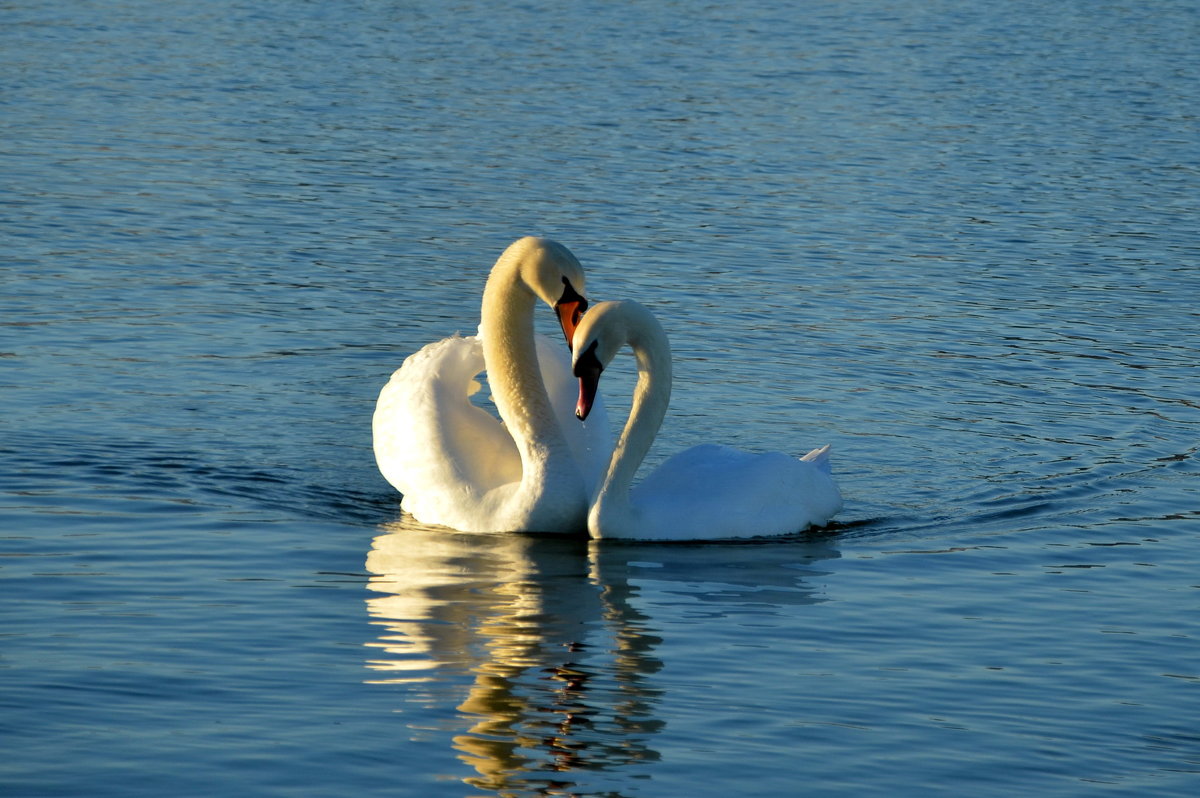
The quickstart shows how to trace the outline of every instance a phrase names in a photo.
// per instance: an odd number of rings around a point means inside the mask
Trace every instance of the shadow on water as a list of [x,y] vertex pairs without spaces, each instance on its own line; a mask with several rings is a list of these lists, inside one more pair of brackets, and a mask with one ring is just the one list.
[[300,517],[306,519],[376,525],[396,516],[400,498],[385,485],[379,490],[364,489],[358,473],[321,472],[322,482],[313,483],[314,473],[304,465],[252,462],[235,450],[189,448],[184,441],[169,439],[132,439],[64,433],[54,434],[13,434],[0,445],[0,467],[5,475],[2,489],[16,506],[35,513],[57,513],[68,501],[75,510],[98,516],[166,511],[205,513],[218,509],[238,517]]
[[376,652],[365,664],[374,674],[368,682],[399,688],[404,713],[420,714],[429,706],[451,705],[456,712],[435,709],[458,759],[471,769],[464,783],[500,794],[592,794],[582,782],[597,774],[659,759],[653,740],[664,724],[658,713],[663,691],[654,678],[663,665],[656,652],[663,641],[640,605],[639,592],[651,582],[689,584],[698,600],[714,593],[724,605],[775,603],[804,604],[820,600],[805,583],[810,563],[839,555],[826,541],[760,543],[753,545],[615,545],[555,537],[463,534],[406,520],[384,526],[367,557],[369,614],[379,635],[367,644]]

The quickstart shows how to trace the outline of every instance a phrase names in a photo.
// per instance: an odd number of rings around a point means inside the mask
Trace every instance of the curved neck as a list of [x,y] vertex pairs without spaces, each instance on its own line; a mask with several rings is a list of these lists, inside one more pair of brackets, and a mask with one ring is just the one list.
[[520,453],[523,465],[523,480],[536,477],[551,452],[566,448],[566,443],[555,417],[540,371],[535,348],[533,314],[537,298],[521,277],[517,261],[501,259],[491,271],[484,290],[480,323],[485,364],[494,402]]
[[634,353],[638,366],[638,377],[629,416],[613,452],[606,475],[593,504],[593,513],[602,519],[632,512],[629,500],[629,491],[637,471],[649,450],[666,414],[670,399],[672,380],[670,348],[665,336],[659,329],[639,326],[630,330],[628,342]]

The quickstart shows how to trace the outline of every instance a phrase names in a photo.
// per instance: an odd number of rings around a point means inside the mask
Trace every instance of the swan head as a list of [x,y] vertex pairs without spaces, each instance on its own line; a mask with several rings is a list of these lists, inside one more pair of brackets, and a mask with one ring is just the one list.
[[579,381],[579,394],[575,415],[581,421],[586,420],[594,403],[598,388],[600,376],[604,367],[597,354],[599,341],[592,340],[585,349],[575,350],[580,356],[573,361],[573,373]]
[[525,237],[513,243],[502,257],[516,258],[521,281],[539,298],[554,309],[569,348],[572,342],[575,330],[588,305],[585,295],[585,275],[580,263],[567,247],[550,239],[531,237]]
[[648,309],[635,301],[608,301],[598,303],[583,317],[574,331],[572,367],[574,376],[579,380],[580,391],[575,414],[581,421],[586,419],[594,403],[602,371],[626,344],[637,346],[653,342],[657,349],[665,346],[666,336],[661,326]]

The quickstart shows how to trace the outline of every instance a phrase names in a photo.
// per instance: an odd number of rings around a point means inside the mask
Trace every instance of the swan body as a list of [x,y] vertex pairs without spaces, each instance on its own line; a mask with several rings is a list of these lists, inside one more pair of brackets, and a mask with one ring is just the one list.
[[[509,247],[493,267],[484,291],[478,336],[455,336],[430,344],[408,357],[380,392],[373,418],[373,443],[377,463],[385,479],[403,494],[401,508],[421,522],[469,532],[580,532],[585,528],[589,494],[601,475],[608,446],[607,421],[603,417],[583,428],[568,415],[576,389],[565,350],[533,332],[533,311],[538,298],[556,308],[564,333],[569,337],[585,307],[583,269],[565,246],[544,239],[522,238]],[[476,378],[484,369],[500,420],[470,400],[481,388]]]
[[587,519],[591,537],[651,540],[712,540],[785,535],[828,522],[842,507],[841,495],[831,475],[828,445],[797,458],[778,452],[756,454],[718,445],[699,445],[671,457],[634,488],[631,483],[663,421],[669,402],[672,378],[669,342],[660,324],[648,310],[636,302],[605,302],[597,304],[582,320],[574,334],[573,371],[581,384],[576,416],[589,417],[601,371],[627,343],[638,361],[638,378],[629,417],[613,451],[604,478],[594,494]]

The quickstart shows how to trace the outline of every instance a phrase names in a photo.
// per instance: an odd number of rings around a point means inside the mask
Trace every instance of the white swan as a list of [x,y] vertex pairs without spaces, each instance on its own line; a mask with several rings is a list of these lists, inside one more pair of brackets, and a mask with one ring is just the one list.
[[[407,358],[379,395],[373,419],[374,450],[381,473],[403,496],[401,507],[419,521],[471,532],[525,531],[583,533],[589,496],[601,475],[611,441],[605,417],[583,428],[569,415],[576,391],[565,349],[534,333],[533,310],[538,298],[555,308],[568,342],[582,312],[586,309],[584,272],[569,249],[551,240],[526,237],[509,246],[492,269],[484,291],[478,336],[448,338],[429,345]],[[493,399],[503,424],[469,399],[481,387],[475,378],[485,367]]]
[[712,444],[693,447],[671,457],[633,489],[629,487],[665,416],[671,392],[671,353],[665,332],[651,313],[639,303],[627,302],[601,302],[585,315],[574,333],[573,370],[579,380],[578,417],[585,420],[592,408],[601,371],[627,342],[637,358],[638,376],[630,414],[590,508],[587,526],[592,537],[652,540],[708,540],[783,535],[826,523],[842,506],[841,495],[830,474],[828,445],[797,458],[781,453],[754,454]]

